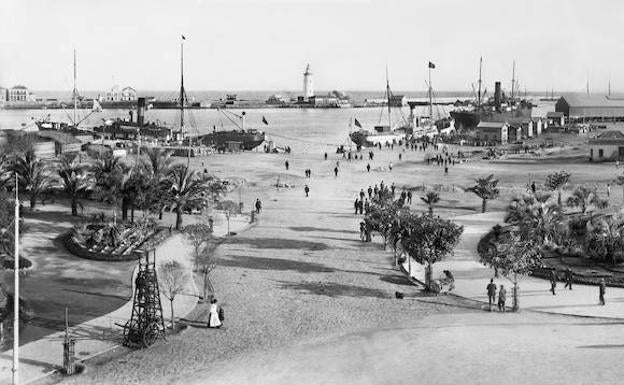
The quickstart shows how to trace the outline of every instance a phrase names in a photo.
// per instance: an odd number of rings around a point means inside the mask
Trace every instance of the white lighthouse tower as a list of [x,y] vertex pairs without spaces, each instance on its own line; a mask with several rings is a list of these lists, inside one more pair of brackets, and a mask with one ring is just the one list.
[[305,100],[308,100],[309,98],[314,96],[313,79],[313,75],[310,69],[310,65],[308,64],[304,73],[303,84],[303,92]]

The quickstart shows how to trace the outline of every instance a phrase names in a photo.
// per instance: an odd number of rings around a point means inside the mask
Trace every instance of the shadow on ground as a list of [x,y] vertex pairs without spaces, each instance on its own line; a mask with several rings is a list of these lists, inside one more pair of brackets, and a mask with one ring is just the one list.
[[335,270],[324,265],[311,262],[305,262],[287,259],[278,258],[252,257],[240,255],[234,255],[227,258],[220,258],[216,265],[222,266],[261,270],[291,270],[303,273],[326,273],[334,272]]
[[325,250],[329,248],[327,244],[319,242],[313,242],[301,240],[274,238],[257,238],[236,237],[225,240],[224,244],[238,244],[236,245],[245,244],[260,249],[282,249],[317,250]]
[[381,298],[391,298],[390,293],[380,290],[366,287],[334,283],[312,282],[280,282],[280,288],[288,290],[293,290],[305,294],[321,295],[331,297],[349,297],[362,298],[366,297]]

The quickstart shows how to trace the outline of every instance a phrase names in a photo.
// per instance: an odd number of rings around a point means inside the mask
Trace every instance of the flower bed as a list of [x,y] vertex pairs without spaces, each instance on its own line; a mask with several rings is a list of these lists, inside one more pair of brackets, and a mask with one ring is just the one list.
[[129,261],[139,259],[145,250],[153,248],[163,242],[169,235],[169,230],[155,225],[143,226],[132,226],[105,224],[89,224],[73,228],[63,236],[63,242],[68,251],[77,256],[87,259],[111,261]]

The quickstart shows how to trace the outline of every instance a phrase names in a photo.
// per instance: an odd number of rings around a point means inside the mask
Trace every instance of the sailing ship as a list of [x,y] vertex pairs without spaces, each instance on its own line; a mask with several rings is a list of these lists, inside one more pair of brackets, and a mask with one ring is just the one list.
[[495,94],[493,99],[489,99],[484,103],[486,91],[482,92],[482,58],[480,58],[478,88],[476,106],[472,109],[459,109],[451,112],[450,115],[455,120],[455,124],[458,129],[471,129],[476,127],[481,121],[490,122],[503,122],[511,118],[530,118],[532,110],[533,104],[526,99],[515,99],[516,84],[515,75],[515,61],[513,65],[512,78],[511,96],[507,97],[502,91],[500,87],[500,82],[495,82]]
[[[406,134],[404,130],[396,130],[392,128],[391,107],[392,92],[390,88],[387,69],[386,70],[386,90],[385,94],[387,103],[388,115],[388,125],[381,125],[374,126],[374,132],[363,128],[355,118],[355,125],[361,129],[349,133],[350,140],[359,148],[362,147],[373,147],[382,144],[387,144],[398,143],[406,138]],[[352,127],[350,123],[350,130],[351,132]]]

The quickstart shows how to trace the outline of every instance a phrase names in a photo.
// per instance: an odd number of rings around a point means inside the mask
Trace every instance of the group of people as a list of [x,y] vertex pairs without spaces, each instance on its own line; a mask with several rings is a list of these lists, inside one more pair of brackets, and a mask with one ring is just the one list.
[[[488,296],[489,311],[492,311],[492,307],[496,302],[497,290],[497,286],[492,278],[486,288]],[[506,312],[506,299],[507,293],[505,288],[502,283],[498,289],[498,300],[497,307],[500,312]]]

